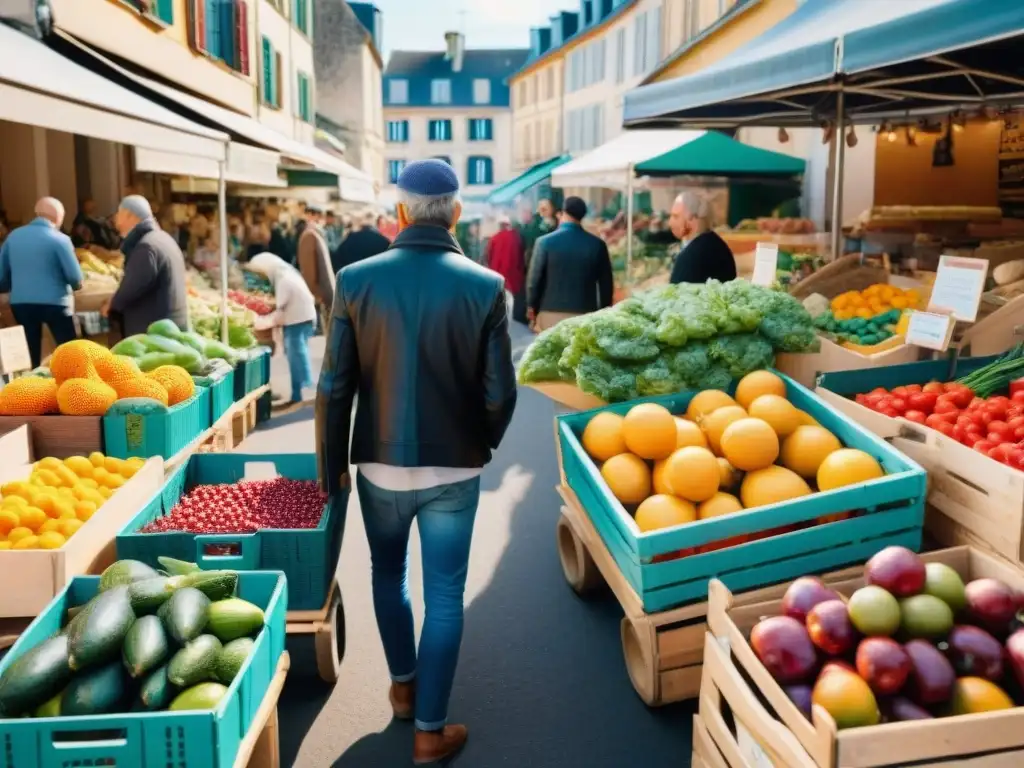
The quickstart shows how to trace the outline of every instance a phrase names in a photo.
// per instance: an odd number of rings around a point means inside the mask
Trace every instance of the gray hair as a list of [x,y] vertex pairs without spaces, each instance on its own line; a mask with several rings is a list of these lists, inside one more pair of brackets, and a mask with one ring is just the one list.
[[407,216],[411,224],[427,224],[451,228],[455,221],[456,207],[460,200],[458,192],[448,194],[428,196],[412,193],[405,190],[399,189],[398,194],[398,202],[405,207]]
[[122,199],[119,205],[119,209],[125,210],[136,217],[141,220],[149,218],[153,216],[152,209],[147,199],[141,195],[129,195]]
[[711,207],[708,201],[704,196],[693,190],[687,190],[680,193],[675,200],[675,204],[680,204],[685,207],[688,213],[706,227],[711,227]]
[[36,216],[44,218],[48,220],[56,226],[60,227],[63,221],[65,214],[65,209],[62,203],[57,199],[53,197],[44,197],[37,201],[34,211]]

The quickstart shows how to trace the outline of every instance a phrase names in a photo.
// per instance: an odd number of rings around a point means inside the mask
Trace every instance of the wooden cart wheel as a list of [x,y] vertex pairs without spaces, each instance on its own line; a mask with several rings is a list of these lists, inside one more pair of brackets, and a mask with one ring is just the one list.
[[560,561],[566,581],[578,595],[585,596],[601,587],[603,583],[603,578],[586,547],[576,532],[567,516],[562,512],[556,527],[557,547]]
[[627,617],[621,620],[621,637],[627,672],[636,691],[642,700],[649,706],[660,705],[660,683],[656,660],[657,640],[649,621],[645,619],[631,619]]
[[344,610],[341,598],[340,589],[336,588],[323,626],[319,628],[314,637],[316,662],[319,676],[326,682],[332,684],[336,683],[339,677],[341,662],[344,656],[346,643],[345,621]]

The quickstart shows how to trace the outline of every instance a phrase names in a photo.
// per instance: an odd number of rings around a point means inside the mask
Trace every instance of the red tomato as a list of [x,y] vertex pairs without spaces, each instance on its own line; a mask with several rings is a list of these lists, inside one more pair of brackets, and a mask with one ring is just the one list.
[[1019,390],[1014,392],[1011,398],[1012,402],[1019,404],[1024,405],[1024,390]]
[[942,384],[944,392],[948,393],[956,391],[961,385],[956,382],[946,382]]
[[1014,429],[1008,425],[1005,421],[997,420],[993,420],[988,425],[988,431],[989,439],[996,439],[1001,442],[1013,442],[1014,438]]
[[1020,470],[1023,463],[1024,465],[1024,449],[1014,446],[1009,452],[1007,462],[1010,466]]
[[902,413],[907,410],[907,402],[905,398],[896,396],[892,396],[889,401],[889,407],[900,413]]
[[1018,450],[1014,444],[1010,442],[1003,442],[990,449],[987,455],[992,458],[1003,463],[1007,463],[1012,451]]
[[978,397],[974,397],[967,407],[971,410],[976,410],[982,407],[987,403],[984,399]]
[[856,403],[862,406],[866,404],[866,395],[862,394],[857,394],[854,399]]
[[970,389],[966,387],[950,392],[952,401],[960,407],[963,408],[967,408],[974,398],[974,396]]
[[953,425],[947,422],[943,421],[938,423],[937,430],[943,434],[951,437],[954,429]]
[[933,413],[942,413],[959,412],[960,408],[950,399],[945,396],[939,396],[933,409]]
[[924,392],[928,392],[932,393],[941,394],[945,391],[942,383],[936,381],[932,381],[925,384],[922,388]]
[[923,391],[922,385],[918,384],[910,384],[906,386],[907,391],[912,394],[915,393],[919,393]]
[[891,407],[881,407],[876,410],[880,413],[891,418],[896,418],[902,415],[901,412]]
[[1009,426],[1015,430],[1019,428],[1024,427],[1024,415],[1016,415],[1010,416],[1008,411],[1007,418],[1007,422]]
[[980,433],[970,432],[966,432],[964,439],[961,442],[969,447],[974,447],[977,443],[983,439]]
[[910,421],[921,424],[925,424],[926,415],[923,411],[917,410],[907,410],[904,414],[905,418]]
[[906,386],[897,386],[891,390],[891,394],[897,397],[906,398],[910,393]]
[[998,402],[988,402],[981,410],[990,414],[996,419],[1003,420],[1007,411],[1007,406]]
[[1007,409],[1006,417],[1007,421],[1024,415],[1024,407],[1015,404],[1011,404]]
[[988,456],[988,452],[995,448],[995,443],[987,439],[983,439],[976,442],[973,446],[974,450],[984,454]]
[[940,424],[946,423],[943,419],[941,414],[932,414],[927,416],[925,421],[926,425],[934,429],[938,429]]
[[909,395],[907,399],[908,405],[911,409],[922,411],[927,414],[933,412],[938,398],[937,394],[930,392],[916,392]]
[[875,407],[884,399],[888,397],[888,394],[882,394],[874,392],[866,395],[863,395],[865,403],[870,407]]
[[962,443],[966,441],[968,434],[963,426],[959,424],[954,425],[951,435],[955,440]]
[[883,387],[877,387],[868,394],[876,394],[885,395],[889,394],[889,391]]

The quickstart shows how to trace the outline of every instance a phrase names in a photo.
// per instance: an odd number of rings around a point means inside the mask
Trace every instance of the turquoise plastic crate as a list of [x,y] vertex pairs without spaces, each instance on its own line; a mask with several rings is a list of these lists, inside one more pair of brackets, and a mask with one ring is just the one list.
[[[157,568],[157,556],[164,555],[197,563],[204,569],[231,568],[241,570],[281,570],[288,576],[289,604],[294,610],[315,610],[323,607],[333,583],[346,516],[335,513],[327,506],[316,529],[265,529],[251,534],[194,534],[183,532],[137,533],[148,522],[168,513],[185,493],[198,485],[232,483],[244,478],[247,464],[273,464],[279,475],[293,480],[317,480],[317,467],[315,454],[196,454],[166,479],[164,486],[118,534],[116,540],[118,558],[138,559]],[[228,546],[234,554],[218,555],[207,553],[212,545]]]
[[[926,482],[924,469],[843,415],[830,409],[821,399],[788,377],[779,374],[786,381],[788,399],[834,433],[845,446],[863,450],[878,459],[887,476],[861,485],[816,494],[782,503],[657,531],[641,533],[627,510],[612,496],[595,465],[580,445],[581,433],[593,414],[605,409],[624,415],[637,402],[658,402],[677,415],[684,412],[695,391],[650,398],[557,417],[564,476],[622,572],[642,601],[646,612],[655,612],[706,599],[708,580],[715,576],[736,592],[787,581],[804,574],[830,570],[867,560],[884,546],[896,544],[919,550],[921,546]],[[759,533],[850,510],[865,510],[865,514],[714,551],[654,563],[656,557],[745,534]]]
[[234,394],[234,385],[235,373],[233,369],[224,376],[216,381],[210,388],[211,416],[211,423],[215,423],[221,416],[229,410],[235,401]]
[[258,354],[250,353],[250,357],[238,363],[235,368],[234,395],[236,400],[240,399],[249,393],[270,382],[270,348],[261,347]]
[[866,393],[877,387],[889,389],[910,384],[924,384],[933,380],[945,382],[962,377],[998,359],[999,355],[992,356],[960,358],[956,360],[945,360],[923,361],[885,367],[825,373],[818,377],[817,386],[843,396],[852,398],[857,394]]
[[172,457],[211,426],[210,389],[197,386],[195,395],[188,400],[171,407],[166,414],[143,415],[103,416],[104,447],[106,455],[119,458],[160,456],[166,459]]
[[[230,768],[264,698],[285,647],[287,589],[285,577],[279,573],[258,572],[239,574],[238,596],[262,607],[267,623],[256,639],[253,651],[216,709],[207,711],[131,713],[90,716],[0,720],[0,768],[65,768],[95,766],[182,768]],[[68,607],[81,605],[96,594],[100,577],[76,577],[20,637],[0,663],[0,675],[20,656],[57,632]]]

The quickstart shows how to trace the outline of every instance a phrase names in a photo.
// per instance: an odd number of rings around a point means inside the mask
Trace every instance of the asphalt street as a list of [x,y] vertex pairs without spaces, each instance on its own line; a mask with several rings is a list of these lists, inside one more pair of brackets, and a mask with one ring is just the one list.
[[[632,689],[624,665],[619,634],[620,608],[610,594],[583,602],[566,585],[557,557],[554,531],[560,506],[554,488],[558,478],[552,430],[553,406],[547,398],[523,387],[508,436],[483,475],[483,495],[477,517],[466,596],[466,619],[461,658],[450,707],[450,720],[468,724],[470,736],[465,752],[451,764],[461,768],[640,768],[679,768],[690,763],[693,702],[648,710]],[[347,625],[347,647],[338,683],[332,689],[317,680],[309,646],[289,643],[294,665],[279,706],[282,765],[304,768],[383,768],[411,765],[412,726],[392,720],[387,697],[388,676],[371,605],[369,556],[357,499],[350,501],[339,572]],[[240,450],[258,453],[313,451],[312,408],[306,408],[271,420],[247,440]],[[422,619],[418,538],[413,533],[410,583],[418,620]],[[287,393],[287,370],[282,356],[274,357],[274,385]],[[520,354],[532,335],[514,323],[514,346]],[[314,339],[314,369],[319,370],[324,340]]]

